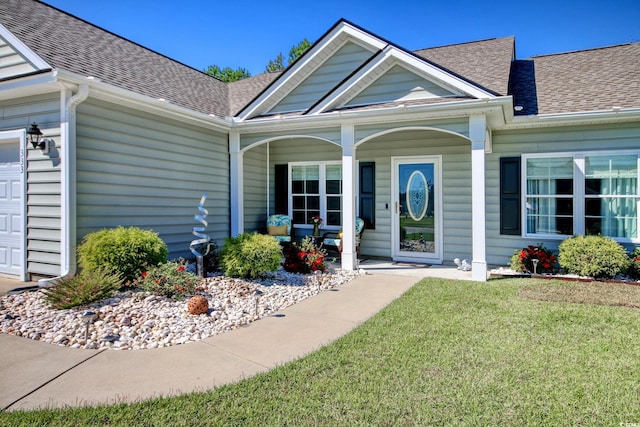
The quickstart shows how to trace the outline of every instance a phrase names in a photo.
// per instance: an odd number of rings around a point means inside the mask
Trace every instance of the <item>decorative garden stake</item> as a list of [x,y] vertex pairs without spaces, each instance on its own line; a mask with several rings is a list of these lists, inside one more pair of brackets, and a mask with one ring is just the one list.
[[259,316],[258,315],[258,307],[259,299],[262,294],[262,291],[259,290],[255,290],[254,294],[255,302],[255,317]]
[[[209,253],[211,240],[209,236],[203,233],[208,225],[206,218],[208,214],[208,210],[204,208],[204,204],[209,193],[204,192],[197,207],[200,213],[194,216],[195,220],[202,224],[202,226],[197,226],[193,227],[192,234],[200,238],[192,240],[189,247],[192,253],[196,256],[197,264],[197,274],[200,278],[204,278],[204,265],[203,258]],[[206,252],[202,253],[198,250],[204,246]]]
[[85,341],[89,340],[88,339],[89,329],[89,325],[94,321],[96,317],[96,313],[92,311],[88,311],[84,313],[83,318],[85,322]]
[[539,260],[534,258],[534,259],[531,260],[533,264],[534,269],[534,273],[532,274],[536,275],[537,273],[537,268],[539,261]]

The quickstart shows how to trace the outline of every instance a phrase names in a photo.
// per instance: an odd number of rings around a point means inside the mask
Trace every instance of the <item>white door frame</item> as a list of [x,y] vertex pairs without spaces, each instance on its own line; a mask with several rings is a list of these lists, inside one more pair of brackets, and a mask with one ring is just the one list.
[[[391,253],[393,261],[416,262],[422,262],[434,264],[442,264],[443,260],[443,243],[442,192],[442,155],[432,155],[430,156],[413,156],[391,157],[391,199],[392,203],[391,216]],[[435,252],[431,254],[429,253],[422,253],[401,251],[399,246],[400,238],[399,234],[400,226],[399,205],[403,202],[399,200],[398,188],[399,184],[398,169],[400,164],[411,164],[413,163],[432,163],[434,166],[434,177],[435,181],[434,190],[434,228]]]
[[26,154],[25,150],[26,132],[24,129],[9,131],[0,131],[0,144],[17,144],[19,152],[20,189],[19,191],[21,197],[20,212],[21,222],[19,226],[21,234],[20,239],[20,257],[19,276],[21,281],[27,281],[26,267],[27,263],[26,250],[27,233],[26,226],[26,187]]

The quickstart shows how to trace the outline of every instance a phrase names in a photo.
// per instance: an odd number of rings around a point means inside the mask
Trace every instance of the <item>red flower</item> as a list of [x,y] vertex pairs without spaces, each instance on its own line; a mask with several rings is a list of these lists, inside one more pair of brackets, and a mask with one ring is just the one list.
[[147,274],[146,270],[145,272],[142,272],[141,275],[144,279],[145,278]]
[[185,269],[186,268],[182,265],[180,265],[177,270],[180,272],[184,271]]

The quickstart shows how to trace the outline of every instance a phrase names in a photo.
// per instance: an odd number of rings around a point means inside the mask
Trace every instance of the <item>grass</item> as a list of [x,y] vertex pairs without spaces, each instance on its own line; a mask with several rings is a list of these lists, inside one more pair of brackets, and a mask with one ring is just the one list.
[[[619,300],[638,298],[638,287],[617,288],[609,305],[606,297],[600,297],[597,305],[570,298],[571,294],[582,295],[583,291],[571,291],[589,284],[523,279],[503,279],[480,283],[426,278],[373,318],[336,342],[304,358],[234,385],[224,386],[209,392],[107,407],[0,413],[0,425],[233,425],[278,426],[477,425],[616,425],[640,422],[640,310],[635,306],[620,306]],[[562,302],[544,301],[550,292],[563,295]]]

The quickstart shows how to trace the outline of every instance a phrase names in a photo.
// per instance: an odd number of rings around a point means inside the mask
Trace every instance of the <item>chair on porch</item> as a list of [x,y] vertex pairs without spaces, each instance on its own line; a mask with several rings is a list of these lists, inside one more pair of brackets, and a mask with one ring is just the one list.
[[275,238],[280,242],[283,243],[291,242],[292,221],[290,217],[286,215],[282,214],[275,214],[269,216],[267,220],[267,233]]
[[[327,232],[323,234],[321,240],[323,247],[330,251],[334,251],[341,255],[342,251],[342,229],[337,232]],[[364,220],[358,217],[355,222],[355,244],[356,252],[359,258],[360,252],[360,244],[365,227]]]

